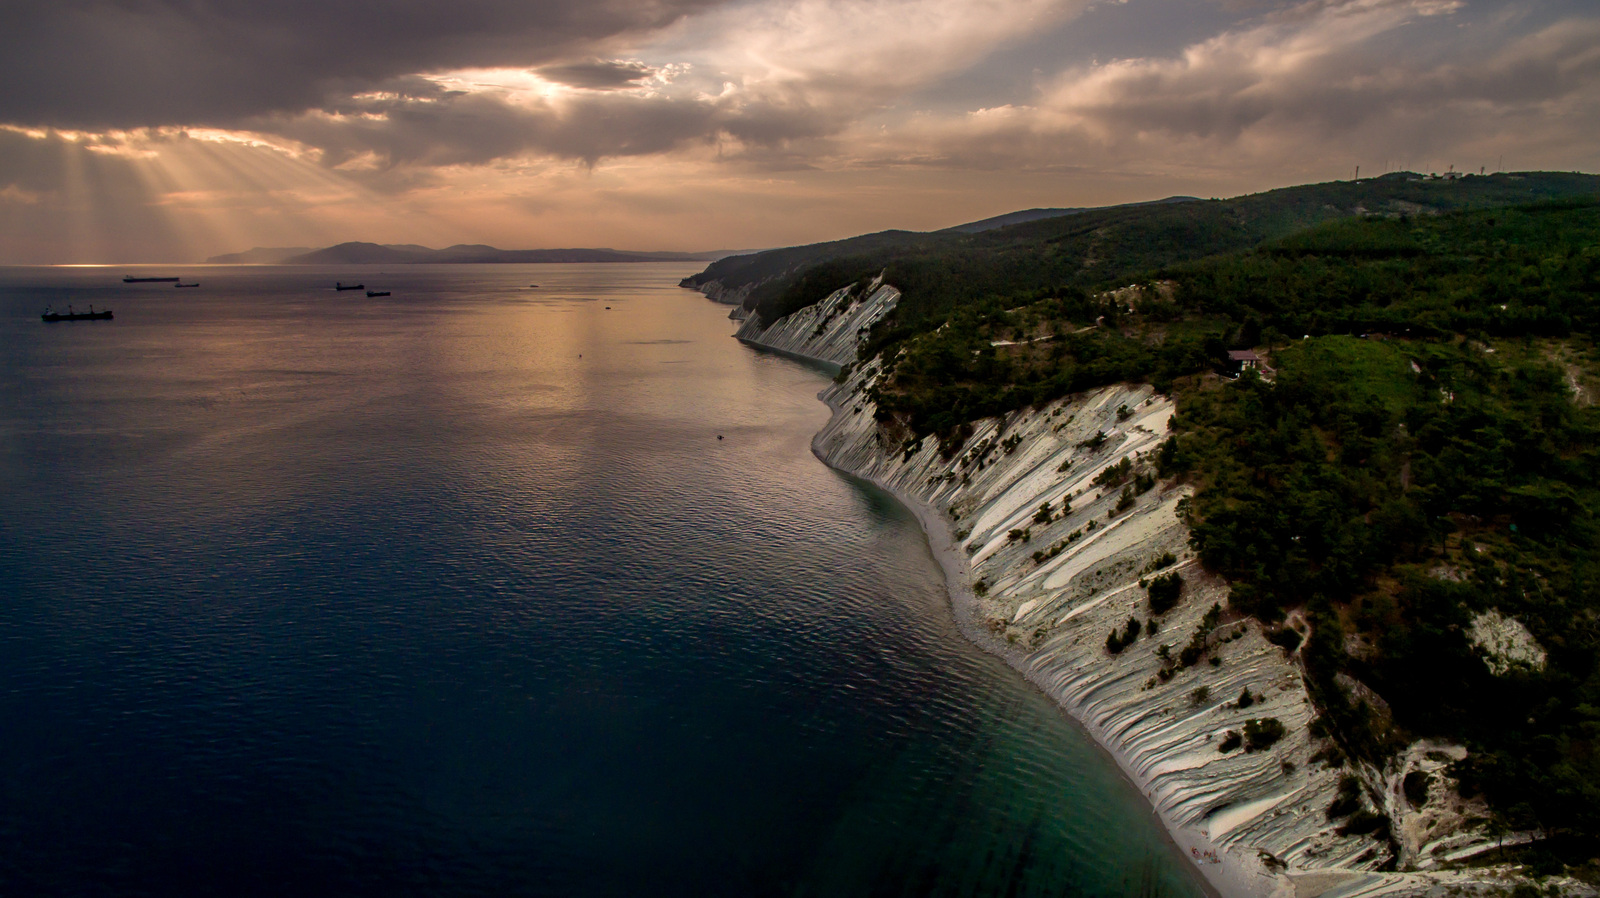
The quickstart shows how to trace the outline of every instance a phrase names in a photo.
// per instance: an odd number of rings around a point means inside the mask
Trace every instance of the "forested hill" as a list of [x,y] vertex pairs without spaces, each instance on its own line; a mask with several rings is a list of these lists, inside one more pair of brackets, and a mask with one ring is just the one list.
[[1431,180],[1415,174],[1397,173],[1369,180],[1296,186],[1226,200],[1144,203],[1096,209],[976,233],[886,231],[852,239],[725,258],[683,283],[693,288],[715,281],[729,290],[754,285],[744,304],[770,322],[813,302],[839,286],[890,269],[890,280],[907,294],[894,320],[899,326],[916,328],[938,323],[956,307],[992,295],[1004,296],[1071,285],[1091,287],[1126,279],[1159,266],[1244,249],[1331,220],[1377,214],[1422,214],[1600,194],[1600,177],[1565,173],[1518,173]]
[[[1395,753],[1425,737],[1466,745],[1470,753],[1441,780],[1406,781],[1406,801],[1417,808],[1440,788],[1483,799],[1488,828],[1534,834],[1519,856],[1537,873],[1566,872],[1600,883],[1600,763],[1600,312],[1600,179],[1587,175],[1527,174],[1421,182],[1395,178],[1288,189],[1240,199],[1104,212],[1040,221],[943,244],[904,245],[822,263],[759,296],[763,316],[884,269],[905,297],[871,333],[862,353],[881,369],[870,395],[886,434],[912,445],[930,436],[951,454],[960,450],[972,421],[1123,380],[1153,383],[1177,402],[1171,438],[1126,475],[1127,483],[1185,482],[1195,490],[1184,511],[1201,561],[1231,582],[1230,614],[1254,616],[1306,668],[1328,764],[1383,769]],[[1353,831],[1384,832],[1386,800],[1351,774],[1350,792],[1323,812]],[[1261,371],[1230,369],[1229,351],[1251,350],[1262,359]]]

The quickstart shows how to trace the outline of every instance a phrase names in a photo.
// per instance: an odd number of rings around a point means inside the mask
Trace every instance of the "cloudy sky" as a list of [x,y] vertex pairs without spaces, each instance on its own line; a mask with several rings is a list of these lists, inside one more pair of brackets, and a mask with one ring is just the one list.
[[0,5],[0,263],[184,261],[258,245],[324,245],[345,240],[690,250],[758,247],[829,239],[890,227],[931,229],[1026,207],[1093,205],[1185,194],[1216,196],[1397,168],[1600,170],[1600,3],[1589,0],[504,0],[55,0]]

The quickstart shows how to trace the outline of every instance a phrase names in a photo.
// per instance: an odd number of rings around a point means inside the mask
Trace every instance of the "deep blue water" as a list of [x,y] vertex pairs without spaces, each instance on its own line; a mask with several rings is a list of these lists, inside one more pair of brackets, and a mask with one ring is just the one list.
[[[0,895],[1200,895],[1198,883],[1114,765],[1042,695],[954,630],[937,568],[913,519],[885,495],[833,473],[810,456],[808,440],[825,419],[818,372],[738,345],[722,308],[674,285],[689,265],[185,269],[201,288],[120,284],[121,269],[0,269]],[[115,322],[42,324],[37,313],[66,304],[114,308]],[[386,300],[330,290],[336,277],[394,290]]]

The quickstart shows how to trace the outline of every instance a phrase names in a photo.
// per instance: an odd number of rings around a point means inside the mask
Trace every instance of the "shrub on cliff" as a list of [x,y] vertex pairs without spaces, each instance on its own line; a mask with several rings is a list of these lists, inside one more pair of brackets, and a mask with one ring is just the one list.
[[[1156,577],[1149,581],[1147,588],[1152,615],[1163,615],[1177,605],[1183,589],[1183,580],[1179,574],[1174,572]],[[1170,558],[1170,554],[1162,557]]]
[[1325,815],[1327,820],[1331,821],[1354,814],[1361,808],[1360,797],[1361,793],[1359,780],[1355,776],[1347,775],[1341,778],[1338,793],[1333,801],[1326,810]]
[[1137,640],[1141,630],[1141,623],[1131,615],[1120,634],[1114,629],[1108,636],[1106,642],[1107,651],[1111,654],[1117,654]]
[[1247,752],[1253,752],[1266,749],[1282,739],[1286,732],[1285,724],[1275,718],[1251,719],[1245,723],[1244,734]]
[[[1124,457],[1118,462],[1105,468],[1093,478],[1092,484],[1097,487],[1110,487],[1122,484],[1131,476],[1132,464],[1130,458]],[[1097,434],[1098,437],[1103,437],[1103,434]]]
[[1303,636],[1297,631],[1289,627],[1283,627],[1268,634],[1269,641],[1285,649],[1286,653],[1293,654],[1303,641]]
[[1136,501],[1134,491],[1131,486],[1125,486],[1120,495],[1112,514],[1119,514],[1133,507]]

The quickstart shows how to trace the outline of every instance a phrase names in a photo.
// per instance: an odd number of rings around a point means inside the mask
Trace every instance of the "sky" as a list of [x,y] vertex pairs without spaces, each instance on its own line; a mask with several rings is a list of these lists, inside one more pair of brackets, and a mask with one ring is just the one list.
[[257,246],[323,246],[343,241],[700,251],[794,245],[889,228],[935,229],[1023,208],[1102,205],[1180,195],[1223,196],[1394,170],[1600,170],[1600,3],[1589,0],[395,0],[55,0],[0,4],[0,245],[0,264],[183,262]]

